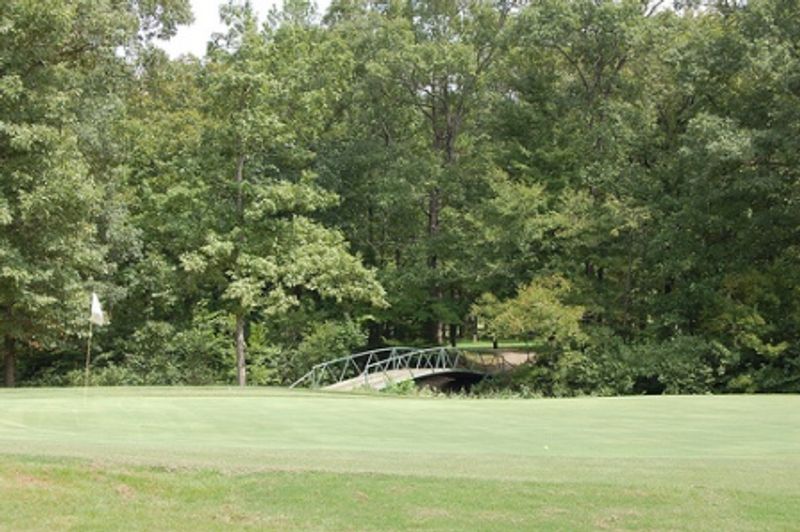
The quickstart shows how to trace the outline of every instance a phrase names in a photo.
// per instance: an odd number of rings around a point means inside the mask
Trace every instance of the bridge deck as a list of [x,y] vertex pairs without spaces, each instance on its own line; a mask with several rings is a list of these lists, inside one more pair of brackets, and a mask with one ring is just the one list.
[[448,368],[420,368],[418,369],[410,368],[400,369],[383,371],[370,374],[366,377],[362,375],[327,386],[323,389],[329,390],[346,391],[350,391],[361,388],[370,388],[376,390],[380,390],[385,388],[391,384],[428,376],[435,374],[450,373],[457,371],[462,372],[465,370],[456,370]]

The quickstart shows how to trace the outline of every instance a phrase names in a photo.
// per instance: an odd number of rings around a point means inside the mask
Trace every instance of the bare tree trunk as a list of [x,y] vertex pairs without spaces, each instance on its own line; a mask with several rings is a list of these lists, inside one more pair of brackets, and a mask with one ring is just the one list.
[[237,186],[236,205],[237,213],[240,222],[243,222],[243,171],[246,158],[243,154],[238,158],[237,163],[236,174],[235,179]]
[[[428,202],[428,234],[431,241],[438,235],[439,231],[440,192],[437,187],[429,193]],[[428,325],[430,340],[438,345],[444,344],[443,324],[440,320],[432,319],[430,324]],[[438,266],[438,255],[433,248],[428,259],[428,266],[434,273]],[[442,291],[436,285],[436,281],[431,288],[431,294],[435,302],[441,302],[443,298]]]
[[16,357],[14,341],[10,336],[5,336],[4,341],[4,383],[5,387],[14,387],[16,383],[15,375],[16,367]]
[[[241,311],[236,317],[236,330],[235,334],[237,370],[238,383],[240,387],[246,386],[246,353],[245,330],[245,316]],[[244,228],[243,197],[243,185],[244,181],[243,172],[246,159],[246,156],[240,155],[237,161],[235,180],[237,185],[236,202],[236,212],[239,224],[242,230]],[[241,247],[243,230],[239,232],[239,242]]]
[[237,315],[236,320],[236,352],[237,366],[238,384],[242,387],[246,386],[246,361],[245,357],[246,353],[245,332],[245,317],[241,315]]

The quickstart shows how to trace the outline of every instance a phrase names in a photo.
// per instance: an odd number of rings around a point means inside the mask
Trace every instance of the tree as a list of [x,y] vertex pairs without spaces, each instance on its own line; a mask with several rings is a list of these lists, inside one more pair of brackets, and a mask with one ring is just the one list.
[[[206,77],[208,100],[207,112],[212,121],[206,152],[207,181],[212,194],[208,207],[213,213],[204,245],[182,256],[184,270],[202,277],[199,281],[221,296],[236,320],[235,337],[238,383],[246,385],[246,332],[248,320],[257,312],[265,318],[283,314],[307,297],[320,297],[337,301],[362,300],[377,305],[383,303],[383,291],[371,272],[349,253],[343,236],[313,221],[310,214],[335,202],[335,196],[318,187],[309,168],[313,155],[304,136],[312,134],[317,118],[312,105],[318,95],[315,88],[302,85],[303,77],[283,78],[276,70],[281,67],[303,69],[306,56],[280,55],[279,36],[270,30],[258,31],[253,10],[246,4],[242,6],[228,5],[222,15],[232,29],[212,47]],[[280,99],[283,94],[292,94],[292,105]],[[296,61],[287,65],[279,61]]]
[[506,2],[436,2],[338,3],[329,14],[334,33],[350,42],[354,59],[350,105],[345,111],[346,128],[331,140],[330,158],[323,159],[323,175],[342,190],[343,202],[337,213],[352,240],[368,243],[364,251],[380,269],[393,305],[386,315],[387,327],[414,337],[423,334],[429,342],[443,342],[446,324],[450,325],[450,336],[454,340],[456,328],[468,312],[472,291],[467,287],[472,275],[463,257],[471,241],[463,232],[465,214],[490,191],[488,184],[494,176],[487,139],[481,132],[480,120],[492,66],[502,47],[502,31],[512,6]]
[[73,333],[87,304],[86,280],[94,273],[102,273],[103,249],[98,243],[94,218],[98,213],[102,193],[82,153],[83,124],[78,120],[78,108],[93,96],[87,80],[91,72],[117,60],[114,49],[131,43],[139,27],[139,13],[165,36],[174,31],[174,25],[189,17],[187,2],[132,2],[125,8],[117,2],[69,2],[54,0],[47,2],[5,2],[0,13],[0,133],[0,255],[3,265],[0,271],[0,334],[3,338],[4,384],[14,386],[17,353],[49,349]]
[[585,309],[578,305],[574,305],[564,302],[572,288],[569,282],[561,276],[539,277],[525,286],[521,286],[514,297],[501,302],[491,294],[484,294],[473,307],[472,314],[484,317],[488,329],[497,337],[508,338],[524,338],[535,336],[540,340],[550,344],[561,350],[575,348],[585,336],[580,327]]

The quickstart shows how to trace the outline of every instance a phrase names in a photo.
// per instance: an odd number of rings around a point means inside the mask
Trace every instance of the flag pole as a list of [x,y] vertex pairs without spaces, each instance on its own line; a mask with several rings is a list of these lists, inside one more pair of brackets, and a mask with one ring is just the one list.
[[90,371],[91,351],[91,347],[93,331],[93,322],[90,318],[89,325],[89,334],[87,344],[87,351],[86,356],[85,367],[84,386],[88,388],[89,382]]
[[91,310],[89,322],[89,334],[87,344],[84,381],[84,387],[88,388],[90,381],[91,348],[93,333],[93,325],[97,323],[98,327],[108,323],[103,313],[101,304],[96,293],[92,291],[91,300]]

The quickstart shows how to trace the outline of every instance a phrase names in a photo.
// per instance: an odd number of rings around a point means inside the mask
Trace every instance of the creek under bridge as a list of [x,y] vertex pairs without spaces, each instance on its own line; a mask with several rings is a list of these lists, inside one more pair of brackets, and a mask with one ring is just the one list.
[[422,349],[407,347],[388,347],[353,354],[317,364],[302,377],[293,383],[289,388],[304,387],[345,391],[364,389],[381,390],[391,385],[411,381],[421,386],[426,386],[444,391],[456,391],[465,389],[488,376],[506,372],[520,365],[531,361],[531,355],[520,353],[475,351],[449,347],[438,347]]

